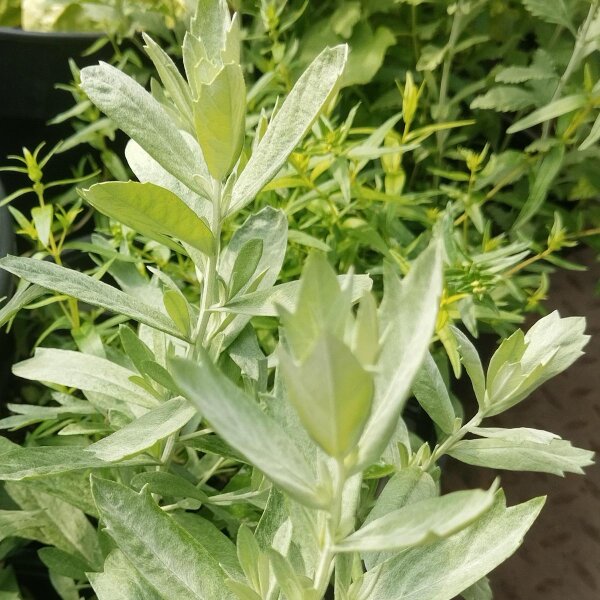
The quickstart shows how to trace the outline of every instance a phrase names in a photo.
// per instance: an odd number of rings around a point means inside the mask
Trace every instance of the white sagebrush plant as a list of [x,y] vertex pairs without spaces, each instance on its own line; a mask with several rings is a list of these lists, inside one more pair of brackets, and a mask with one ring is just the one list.
[[[199,303],[191,303],[172,280],[155,268],[146,280],[124,254],[105,268],[120,288],[43,260],[7,257],[0,266],[28,282],[3,310],[5,317],[50,290],[111,311],[138,326],[121,325],[118,347],[106,347],[94,330],[78,335],[79,351],[45,348],[13,368],[16,375],[50,385],[54,406],[11,405],[16,414],[0,422],[4,429],[45,422],[58,433],[54,445],[20,447],[0,437],[0,476],[12,505],[0,509],[0,541],[23,538],[43,543],[40,555],[61,598],[74,600],[90,585],[98,600],[318,600],[332,595],[339,600],[449,600],[460,594],[468,600],[491,597],[486,575],[515,551],[545,502],[541,497],[508,509],[499,486],[440,495],[438,459],[447,454],[467,463],[497,468],[555,473],[580,472],[592,455],[545,431],[483,427],[482,421],[521,402],[536,386],[570,366],[587,342],[583,319],[547,316],[524,335],[520,330],[500,346],[485,372],[475,349],[459,330],[453,331],[480,407],[469,421],[458,416],[443,379],[429,351],[442,290],[442,247],[435,237],[402,280],[390,265],[384,271],[384,297],[379,307],[370,292],[371,280],[363,275],[336,275],[322,255],[311,256],[299,281],[275,285],[287,246],[287,222],[283,212],[267,207],[248,218],[223,248],[221,228],[272,179],[335,93],[346,59],[345,47],[324,50],[307,69],[273,116],[258,123],[249,157],[245,149],[245,85],[239,64],[240,34],[238,15],[231,17],[224,0],[202,0],[183,45],[186,81],[166,54],[148,37],[147,51],[163,81],[149,92],[114,68],[104,64],[82,70],[82,86],[92,101],[131,137],[126,156],[139,181],[100,183],[80,193],[98,211],[194,261],[200,292]],[[411,392],[440,429],[441,441],[435,446],[414,444],[400,415]],[[250,319],[257,316],[278,316],[282,327],[278,349],[265,357]]]

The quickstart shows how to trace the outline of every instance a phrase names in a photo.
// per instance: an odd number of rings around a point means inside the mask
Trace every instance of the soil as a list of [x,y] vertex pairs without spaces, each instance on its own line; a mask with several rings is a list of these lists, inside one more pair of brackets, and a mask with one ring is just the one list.
[[[450,459],[445,468],[447,489],[461,489],[488,485],[496,474],[500,475],[510,505],[541,495],[548,495],[546,505],[518,552],[491,575],[495,600],[598,600],[600,596],[600,464],[587,468],[585,476],[570,474],[564,478],[535,473],[494,472],[469,466]],[[572,258],[590,267],[587,272],[560,271],[554,276],[547,306],[549,310],[559,309],[561,316],[585,315],[587,319],[587,332],[593,336],[584,355],[566,372],[547,383],[530,398],[506,413],[490,420],[489,426],[508,427],[526,426],[554,432],[577,446],[600,452],[600,300],[595,292],[600,276],[600,267],[591,251],[584,251]]]

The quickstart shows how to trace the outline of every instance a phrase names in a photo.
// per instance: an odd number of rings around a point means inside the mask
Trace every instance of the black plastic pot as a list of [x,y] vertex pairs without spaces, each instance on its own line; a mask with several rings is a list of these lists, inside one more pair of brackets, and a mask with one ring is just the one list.
[[[5,206],[0,208],[0,257],[4,257],[8,254],[15,253],[16,241],[10,214]],[[10,366],[12,361],[14,346],[12,338],[10,335],[0,331],[0,389],[6,389],[5,384],[10,374]],[[10,297],[13,285],[12,276],[7,272],[0,269],[0,298],[6,297]],[[4,196],[1,181],[0,183],[0,201]],[[3,306],[5,301],[1,301],[0,306]]]
[[[70,94],[55,87],[57,83],[68,83],[72,78],[68,62],[72,57],[80,67],[96,63],[110,55],[110,49],[92,56],[81,56],[99,36],[94,33],[50,32],[29,32],[14,28],[0,27],[0,164],[5,164],[7,154],[21,154],[22,147],[33,149],[42,141],[46,141],[49,148],[72,133],[69,124],[47,126],[47,121],[72,105],[73,101]],[[73,157],[66,154],[63,161],[60,156],[55,157],[49,165],[50,169],[56,169],[57,178],[63,175],[67,165],[73,164]],[[24,179],[5,172],[3,179],[5,190],[9,193],[22,185]]]

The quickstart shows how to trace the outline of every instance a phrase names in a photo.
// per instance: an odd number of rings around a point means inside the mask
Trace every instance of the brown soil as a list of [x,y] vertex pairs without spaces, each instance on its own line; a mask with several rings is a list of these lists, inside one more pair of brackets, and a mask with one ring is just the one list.
[[[510,505],[536,496],[548,495],[547,504],[518,552],[491,575],[495,600],[600,600],[600,464],[586,469],[586,476],[568,475],[564,478],[535,473],[499,472]],[[494,419],[493,426],[510,427],[526,426],[551,431],[581,447],[600,452],[600,300],[594,292],[600,277],[600,265],[596,264],[592,253],[579,254],[579,261],[589,265],[588,272],[558,272],[555,276],[547,305],[550,310],[558,309],[562,316],[585,315],[588,321],[587,330],[592,336],[585,355],[565,373],[547,383],[530,398],[505,414]],[[485,486],[496,473],[450,461],[445,469],[448,475],[444,484],[450,489]]]

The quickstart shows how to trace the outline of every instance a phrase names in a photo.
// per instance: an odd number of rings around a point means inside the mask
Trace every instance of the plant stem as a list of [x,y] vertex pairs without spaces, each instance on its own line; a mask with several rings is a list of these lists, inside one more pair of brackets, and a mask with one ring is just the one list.
[[423,465],[423,469],[427,470],[439,460],[454,444],[460,440],[475,427],[479,426],[485,415],[483,412],[479,411],[469,421],[443,441],[439,446],[435,448],[427,462]]
[[206,269],[204,276],[200,307],[200,312],[195,330],[192,337],[192,348],[198,343],[204,344],[205,339],[210,316],[210,308],[214,302],[217,280],[217,267],[219,259],[220,251],[221,219],[221,199],[222,191],[220,182],[214,182],[213,197],[213,220],[211,228],[215,242],[215,247],[213,253],[207,258]]
[[[559,81],[552,97],[549,103],[556,101],[560,96],[564,87],[573,73],[578,67],[582,59],[582,54],[590,27],[594,19],[598,4],[598,0],[592,0],[588,14],[585,21],[579,30],[576,39],[572,54],[565,70]],[[550,131],[551,120],[545,122],[543,126],[541,139],[546,140]]]
[[326,525],[324,533],[324,543],[315,574],[314,583],[314,587],[322,598],[325,594],[330,581],[336,553],[335,546],[342,513],[342,504],[344,487],[346,482],[346,471],[343,459],[336,459],[333,476],[334,480],[334,491],[331,506],[326,521]]
[[[443,65],[436,118],[436,122],[440,123],[446,118],[447,114],[444,109],[447,103],[447,99],[451,68],[454,56],[454,50],[462,29],[462,8],[460,2],[456,4],[456,9],[453,18],[452,25],[445,58]],[[438,155],[438,165],[441,165],[444,146],[447,135],[447,131],[436,131]],[[436,177],[439,182],[439,176]]]

